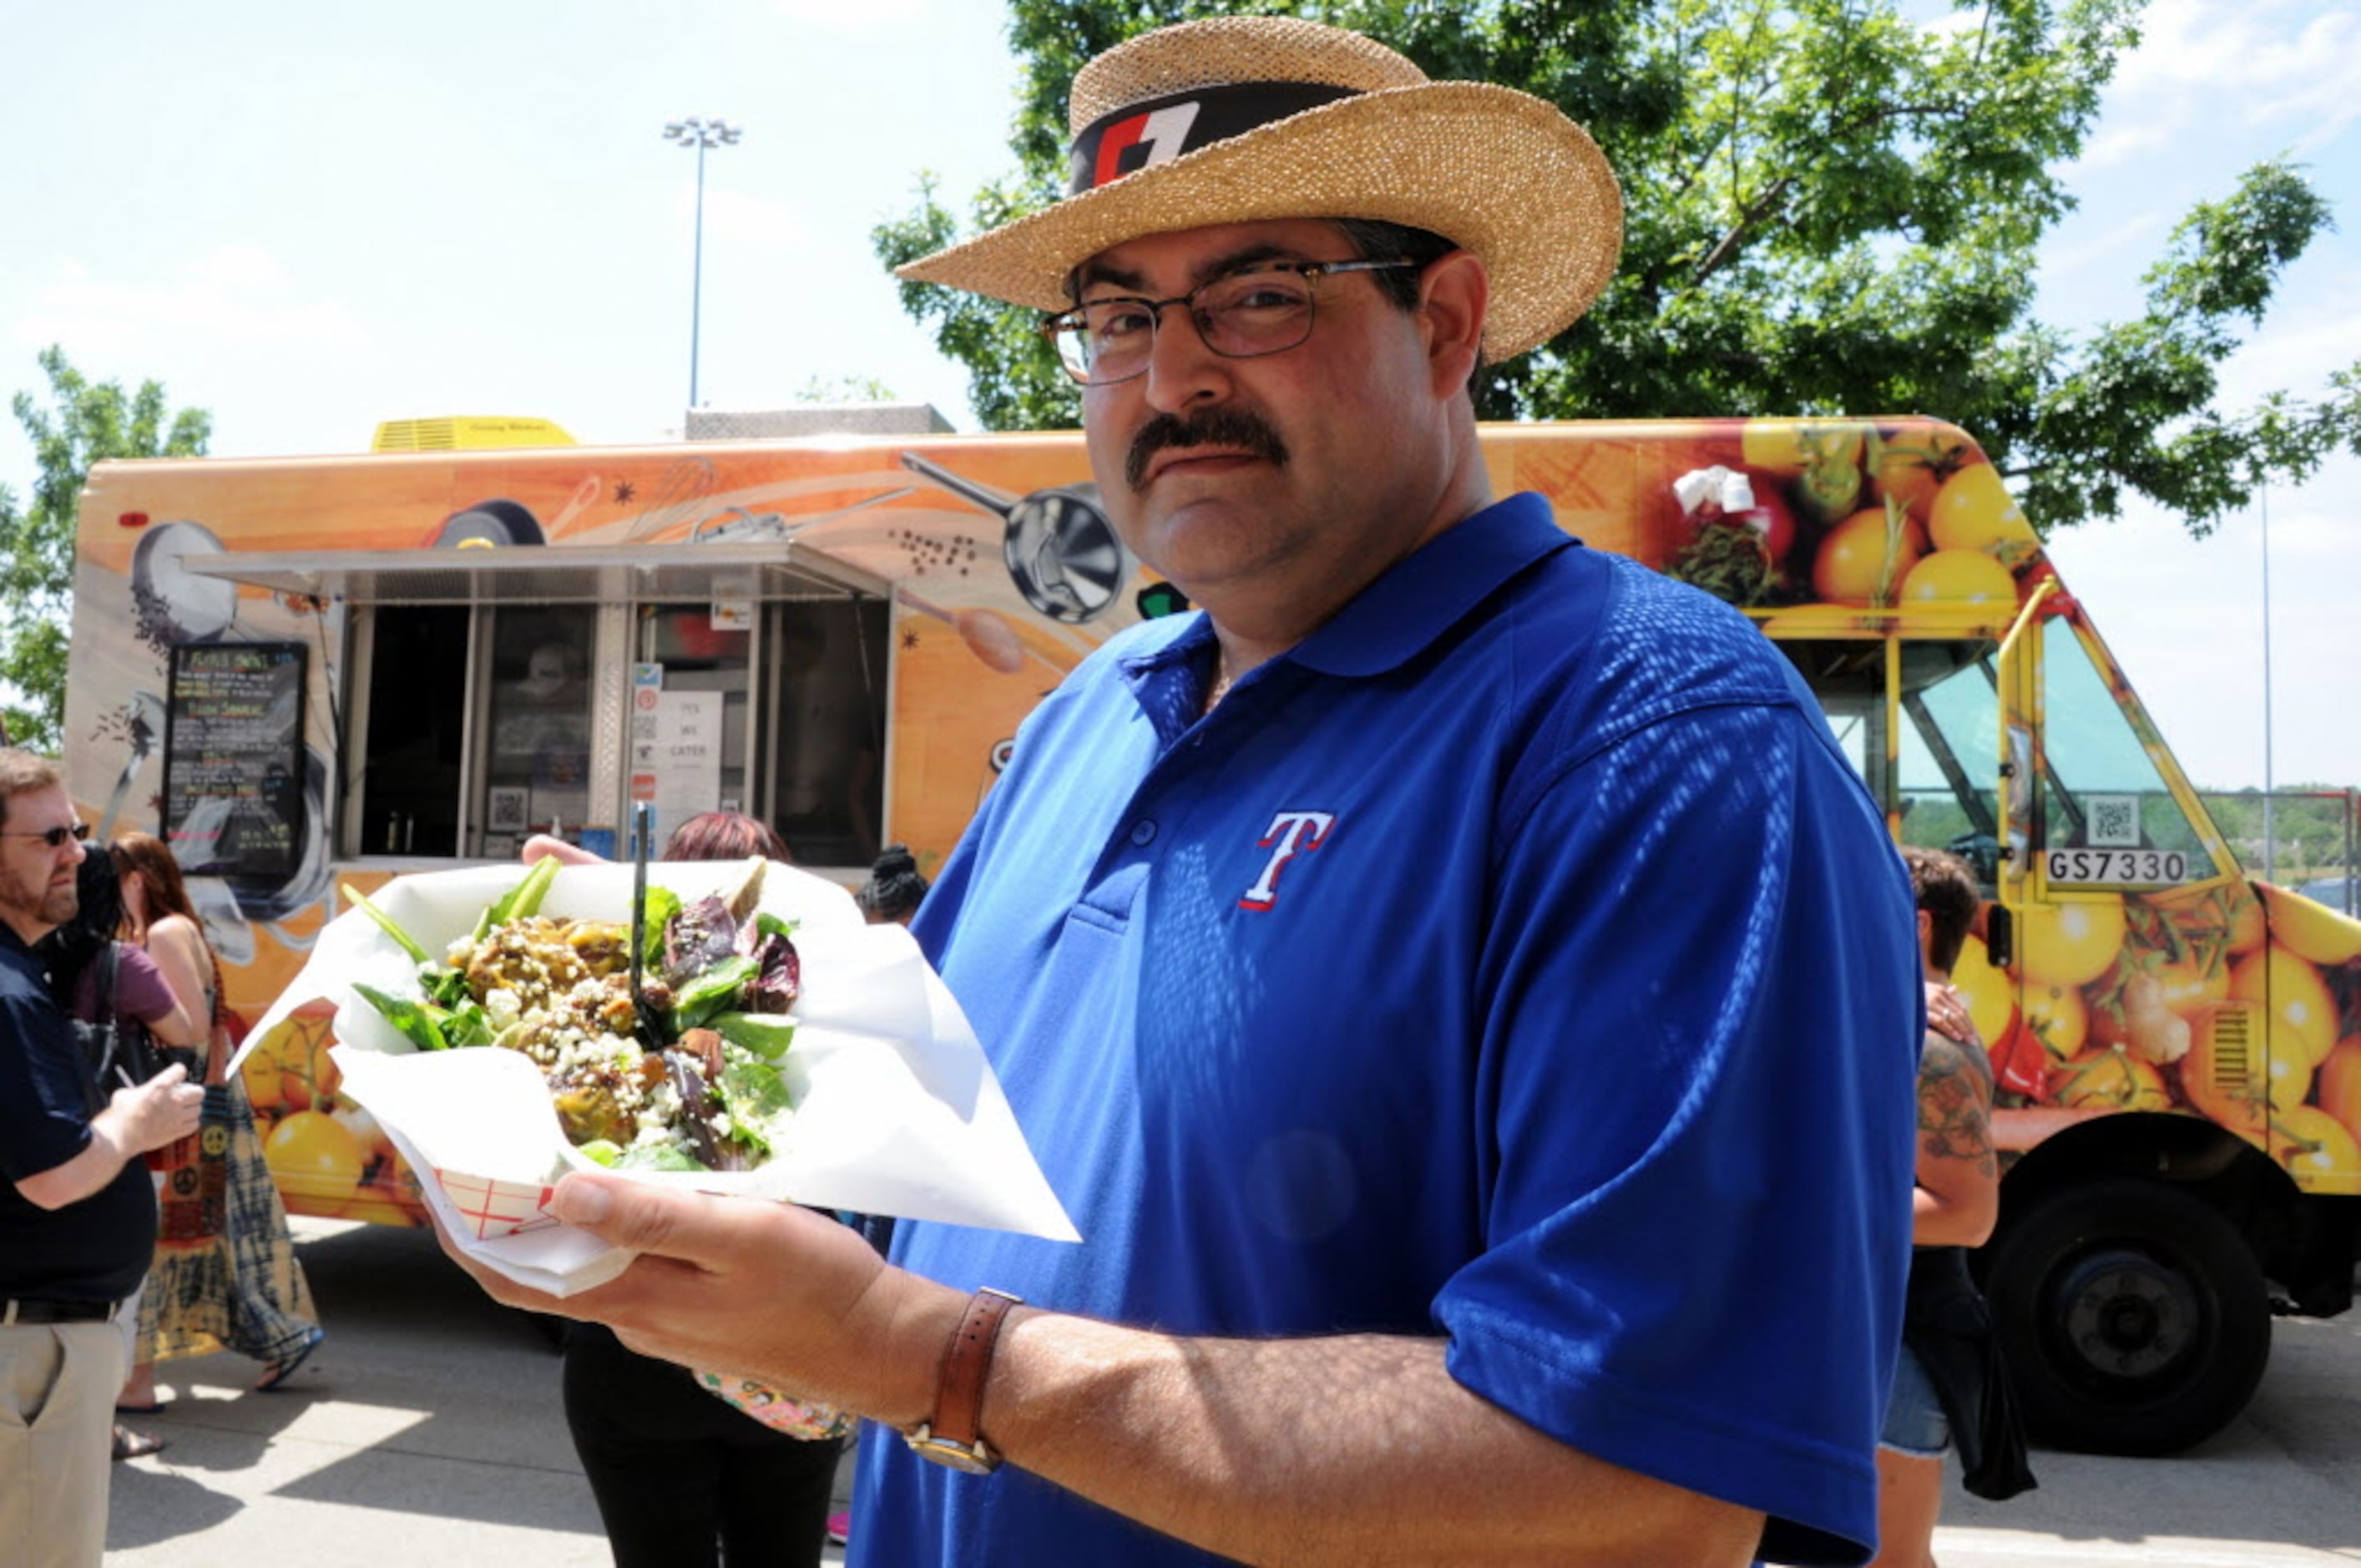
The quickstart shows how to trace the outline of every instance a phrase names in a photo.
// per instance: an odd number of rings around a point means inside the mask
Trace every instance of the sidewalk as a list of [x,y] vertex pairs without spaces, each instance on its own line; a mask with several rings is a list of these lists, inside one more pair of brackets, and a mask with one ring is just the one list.
[[[298,1218],[295,1234],[330,1338],[280,1393],[251,1392],[258,1365],[230,1354],[163,1364],[159,1379],[171,1402],[162,1415],[129,1418],[131,1426],[170,1440],[161,1455],[115,1465],[108,1536],[108,1568],[262,1568],[302,1562],[308,1568],[415,1568],[423,1563],[518,1568],[609,1568],[605,1539],[563,1419],[557,1354],[540,1324],[492,1303],[442,1255],[430,1234]],[[850,1462],[840,1472],[840,1496],[849,1496]]]

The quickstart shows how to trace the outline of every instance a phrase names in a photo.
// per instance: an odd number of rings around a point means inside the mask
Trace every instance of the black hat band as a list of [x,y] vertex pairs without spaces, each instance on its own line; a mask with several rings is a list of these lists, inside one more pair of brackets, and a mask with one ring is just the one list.
[[1143,169],[1323,104],[1358,94],[1361,90],[1322,83],[1281,82],[1244,83],[1208,87],[1126,105],[1092,124],[1076,137],[1071,149],[1069,196],[1079,195]]

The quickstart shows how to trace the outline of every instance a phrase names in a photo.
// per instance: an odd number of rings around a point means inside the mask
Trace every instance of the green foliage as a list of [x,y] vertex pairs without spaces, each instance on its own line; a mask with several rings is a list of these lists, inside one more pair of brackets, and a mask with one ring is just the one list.
[[54,345],[37,357],[49,383],[50,408],[40,408],[30,394],[19,391],[13,400],[14,414],[33,444],[38,470],[28,507],[19,510],[15,494],[0,485],[0,681],[16,700],[0,708],[14,744],[54,754],[61,743],[79,499],[93,464],[114,458],[203,455],[210,434],[210,415],[185,409],[167,418],[164,388],[155,380],[143,381],[136,394],[126,394],[117,381],[90,385]]
[[2266,817],[2269,818],[2268,837],[2276,841],[2277,868],[2282,883],[2291,883],[2311,875],[2361,870],[2361,862],[2347,861],[2361,843],[2361,817],[2353,817],[2354,800],[2340,785],[2298,785],[2268,797],[2260,790],[2202,793],[2201,798],[2219,832],[2235,846],[2245,848],[2247,871],[2260,876],[2265,860],[2258,848],[2266,839]]
[[[2034,315],[2039,244],[2073,203],[2059,173],[2084,147],[2117,60],[2138,41],[2139,0],[1990,0],[1921,27],[1892,0],[1278,0],[1249,7],[1157,0],[1010,0],[1009,39],[1027,68],[1011,137],[1018,171],[976,195],[963,226],[924,180],[913,213],[873,232],[876,254],[894,266],[1049,203],[1063,184],[1066,88],[1083,61],[1123,38],[1167,22],[1249,9],[1309,16],[1368,32],[1402,50],[1433,76],[1500,82],[1554,101],[1593,133],[1620,173],[1628,204],[1620,276],[1584,321],[1545,347],[1480,377],[1477,407],[1489,419],[1927,412],[1974,433],[2043,530],[2117,515],[2134,494],[2177,512],[2199,536],[2244,506],[2264,480],[2301,481],[2335,450],[2361,451],[2361,364],[2308,399],[2279,392],[2242,411],[2216,406],[2218,365],[2268,308],[2282,273],[2332,220],[2296,165],[2267,161],[2176,227],[2136,315],[2072,336]],[[905,285],[904,304],[971,373],[974,410],[990,429],[1072,424],[1078,402],[1024,312],[934,287]]]
[[867,402],[894,402],[898,400],[888,384],[873,377],[846,374],[831,378],[811,377],[793,397],[798,403],[827,404]]

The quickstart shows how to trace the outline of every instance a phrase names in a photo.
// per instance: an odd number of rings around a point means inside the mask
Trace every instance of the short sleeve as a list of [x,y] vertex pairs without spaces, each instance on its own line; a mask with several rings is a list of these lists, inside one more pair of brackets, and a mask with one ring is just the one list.
[[86,1083],[77,1046],[63,1018],[55,1009],[11,994],[0,995],[0,1176],[15,1183],[67,1163],[82,1152],[90,1140]]
[[1907,881],[1867,796],[1810,716],[1786,707],[1737,704],[1668,716],[1566,767],[1503,842],[1495,932],[1482,961],[1480,1085],[1494,1139],[1483,1252],[1447,1283],[1435,1306],[1461,1383],[1593,1456],[1767,1513],[1781,1562],[1861,1562],[1875,1533],[1873,1447],[1892,1369],[1907,1258],[1915,1057],[1922,1003]]
[[144,950],[130,943],[117,943],[116,1003],[119,1014],[150,1024],[170,1013],[177,1003],[177,997],[153,959]]

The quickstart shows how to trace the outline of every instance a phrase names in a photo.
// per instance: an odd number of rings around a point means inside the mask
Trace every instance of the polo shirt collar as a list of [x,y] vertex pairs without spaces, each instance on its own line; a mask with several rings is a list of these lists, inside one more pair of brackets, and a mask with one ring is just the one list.
[[1496,502],[1452,526],[1383,574],[1287,656],[1305,667],[1332,675],[1366,678],[1396,668],[1432,644],[1510,579],[1545,556],[1579,543],[1558,526],[1547,500],[1536,493],[1520,493]]
[[[1385,573],[1307,640],[1276,661],[1335,676],[1366,678],[1397,668],[1440,638],[1498,588],[1535,562],[1579,543],[1559,528],[1544,497],[1522,492],[1482,509],[1445,531]],[[1120,661],[1121,676],[1166,745],[1197,722],[1203,695],[1193,669],[1210,667],[1214,633],[1210,620],[1199,610],[1163,638]]]

